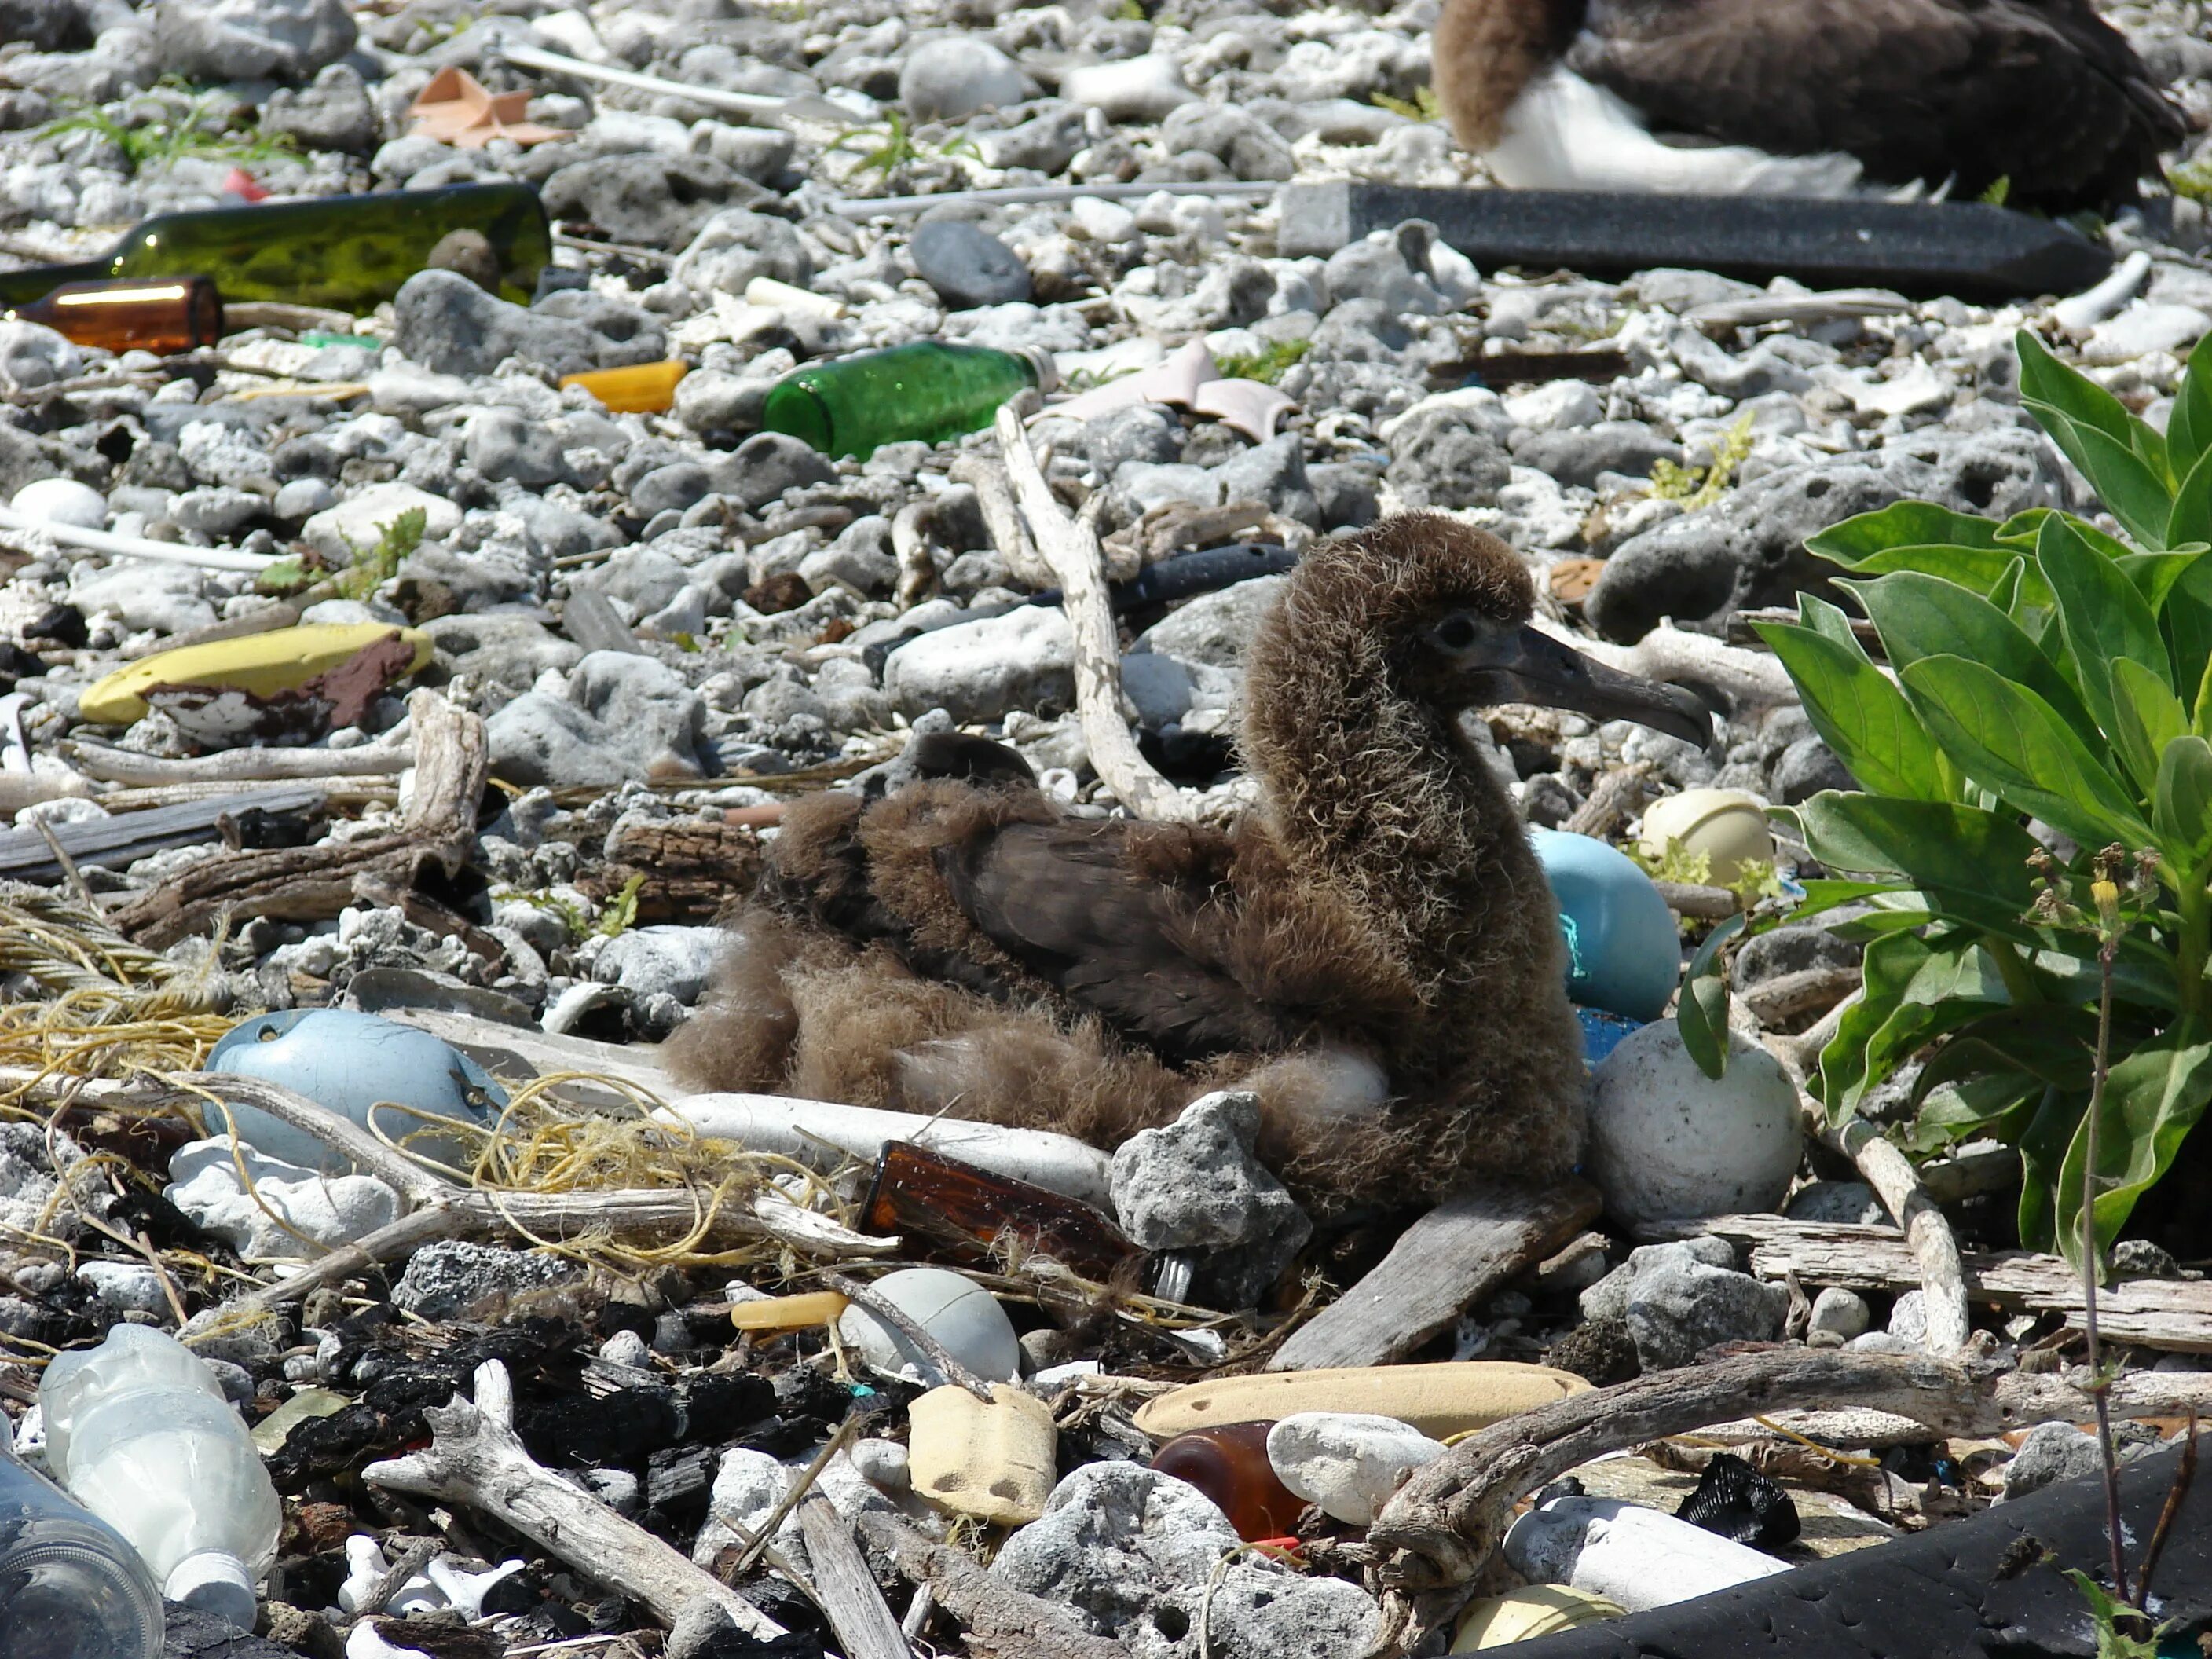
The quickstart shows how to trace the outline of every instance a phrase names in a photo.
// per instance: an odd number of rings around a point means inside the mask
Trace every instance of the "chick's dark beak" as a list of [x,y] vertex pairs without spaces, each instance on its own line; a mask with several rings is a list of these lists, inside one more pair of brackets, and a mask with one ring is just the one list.
[[1534,627],[1525,626],[1500,642],[1502,648],[1474,672],[1486,702],[1519,702],[1571,710],[1599,721],[1628,719],[1705,750],[1712,743],[1712,718],[1702,701],[1686,690],[1616,671],[1589,659]]

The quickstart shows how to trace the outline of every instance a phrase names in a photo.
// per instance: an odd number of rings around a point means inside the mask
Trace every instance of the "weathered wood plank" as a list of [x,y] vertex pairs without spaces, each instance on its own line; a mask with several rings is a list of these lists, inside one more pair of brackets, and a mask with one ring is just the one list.
[[1451,1322],[1468,1305],[1553,1253],[1601,1213],[1602,1201],[1595,1188],[1577,1179],[1534,1193],[1496,1184],[1478,1188],[1438,1206],[1409,1227],[1383,1261],[1330,1306],[1291,1336],[1268,1363],[1271,1371],[1382,1364],[1402,1358]]
[[[322,808],[325,793],[319,787],[294,787],[248,791],[229,790],[206,799],[77,822],[49,824],[53,839],[76,863],[119,869],[155,853],[204,843],[216,838],[219,819],[258,810],[272,816],[307,816]],[[0,878],[49,884],[60,880],[63,873],[46,836],[33,827],[0,831]]]
[[[1793,1273],[1805,1285],[1893,1291],[1918,1287],[1921,1281],[1917,1259],[1896,1228],[1800,1222],[1773,1215],[1739,1215],[1642,1229],[1639,1236],[1681,1237],[1705,1232],[1749,1248],[1752,1272],[1775,1280]],[[2212,1352],[2212,1281],[2130,1279],[2102,1287],[2098,1300],[2100,1333],[2108,1339],[2176,1352]],[[2008,1310],[2058,1314],[2077,1328],[2084,1312],[2079,1276],[2058,1256],[2021,1251],[1966,1252],[1961,1257],[1969,1301]]]

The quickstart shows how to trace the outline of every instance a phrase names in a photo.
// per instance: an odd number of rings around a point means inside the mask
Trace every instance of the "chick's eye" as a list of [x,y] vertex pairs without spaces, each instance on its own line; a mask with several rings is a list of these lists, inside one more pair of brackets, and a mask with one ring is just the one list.
[[1450,651],[1463,651],[1474,644],[1477,632],[1472,622],[1464,616],[1455,616],[1445,620],[1437,629],[1435,637],[1440,645]]

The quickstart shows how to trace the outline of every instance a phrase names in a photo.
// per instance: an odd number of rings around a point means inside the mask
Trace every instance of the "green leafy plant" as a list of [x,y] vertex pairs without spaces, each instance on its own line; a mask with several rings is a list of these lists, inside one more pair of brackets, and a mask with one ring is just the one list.
[[1723,434],[1706,465],[1680,465],[1662,458],[1654,463],[1650,477],[1650,494],[1657,498],[1681,501],[1686,509],[1694,510],[1716,503],[1731,485],[1735,473],[1753,448],[1753,416],[1746,414]]
[[120,118],[98,106],[82,106],[43,126],[37,136],[55,137],[78,131],[97,133],[114,143],[123,155],[129,172],[162,167],[185,157],[260,162],[293,153],[295,147],[288,135],[257,132],[249,137],[232,137],[226,129],[228,99],[222,94],[210,94],[195,99],[180,114],[165,100],[142,100],[125,106],[125,115]]
[[427,510],[420,507],[409,508],[380,526],[378,542],[365,551],[349,543],[353,562],[336,577],[333,586],[339,597],[365,602],[380,584],[394,576],[403,561],[418,549],[427,529]]
[[[1857,902],[1871,908],[1835,930],[1865,944],[1863,993],[1822,1054],[1815,1091],[1838,1122],[1910,1060],[1921,1058],[1911,1140],[1922,1151],[1993,1133],[2019,1146],[2025,1167],[2019,1230],[2028,1248],[2061,1250],[2079,1267],[2113,1240],[2142,1194],[2165,1175],[2212,1097],[2212,1006],[2206,990],[2212,915],[2212,339],[2197,347],[2162,435],[2024,332],[2019,338],[2022,403],[2095,488],[2125,539],[2063,512],[2035,508],[2002,522],[1904,501],[1823,531],[1808,546],[1850,574],[1840,584],[1870,619],[1893,675],[1875,667],[1840,608],[1808,593],[1795,623],[1759,627],[1797,686],[1812,723],[1863,788],[1823,793],[1787,814],[1830,878],[1809,882],[1801,917]],[[2100,948],[2065,907],[2115,847],[2132,863],[2126,927],[2112,942],[2110,1018],[2100,1022]]]
[[983,159],[981,149],[973,139],[962,135],[929,150],[916,143],[902,112],[894,108],[889,112],[885,125],[852,128],[829,148],[834,153],[854,144],[879,139],[856,163],[856,171],[877,171],[887,178],[900,168],[925,159],[952,160],[963,158],[981,162]]
[[1980,204],[2001,207],[2007,204],[2012,186],[2011,177],[2008,174],[2001,175],[1984,188],[1977,199]]
[[1748,911],[1763,900],[1782,896],[1784,890],[1774,863],[1745,860],[1733,882],[1720,884],[1714,881],[1711,854],[1702,851],[1692,851],[1677,840],[1668,840],[1655,857],[1635,845],[1626,848],[1628,856],[1656,880],[1693,886],[1720,886],[1735,894]]
[[1305,339],[1291,339],[1268,343],[1261,353],[1250,355],[1231,354],[1217,360],[1217,367],[1222,378],[1247,379],[1273,385],[1279,382],[1282,374],[1304,357],[1310,349],[1311,341]]
[[603,906],[595,930],[599,934],[611,939],[617,937],[635,924],[640,898],[645,878],[642,873],[634,873],[627,879],[620,890]]

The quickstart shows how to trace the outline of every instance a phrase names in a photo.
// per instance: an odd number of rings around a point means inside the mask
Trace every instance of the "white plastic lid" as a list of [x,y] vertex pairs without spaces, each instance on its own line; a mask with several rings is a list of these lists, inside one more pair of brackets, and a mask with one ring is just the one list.
[[189,1554],[172,1570],[163,1585],[163,1597],[226,1620],[245,1632],[253,1631],[257,1614],[257,1601],[252,1578],[240,1558],[224,1551],[209,1550]]

